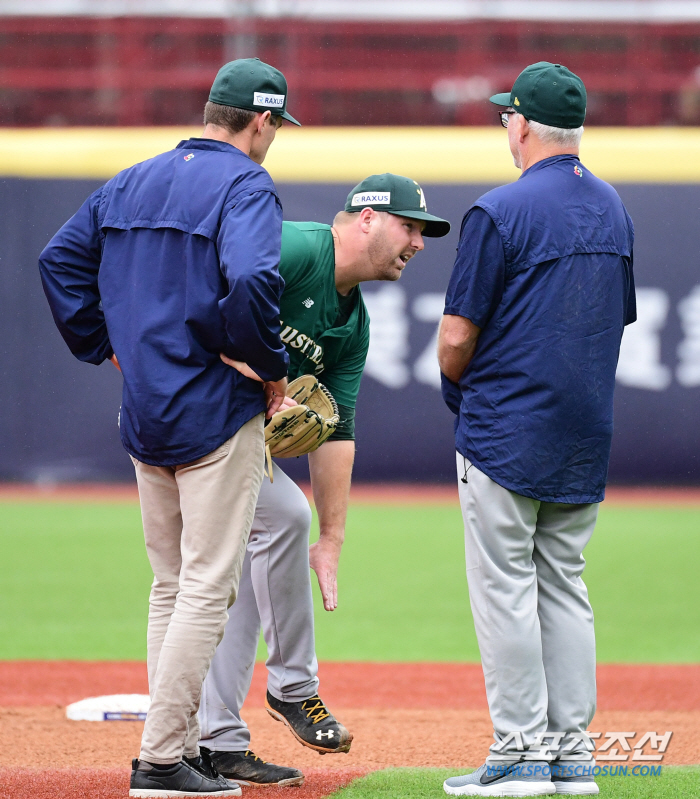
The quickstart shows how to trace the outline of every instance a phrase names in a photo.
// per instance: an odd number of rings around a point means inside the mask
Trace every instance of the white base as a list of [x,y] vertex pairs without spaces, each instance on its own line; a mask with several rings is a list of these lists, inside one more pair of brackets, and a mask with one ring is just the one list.
[[128,695],[111,695],[87,698],[69,705],[66,709],[67,719],[79,721],[144,721],[150,705],[150,699],[148,695],[130,694]]
[[470,784],[460,787],[443,786],[445,793],[457,796],[519,797],[551,795],[556,793],[556,789],[552,781],[532,782],[513,780],[499,784],[489,785]]

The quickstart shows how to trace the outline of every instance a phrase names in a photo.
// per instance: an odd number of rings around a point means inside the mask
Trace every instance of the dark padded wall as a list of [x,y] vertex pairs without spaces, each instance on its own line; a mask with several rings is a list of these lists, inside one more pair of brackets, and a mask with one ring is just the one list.
[[[36,261],[44,244],[99,183],[94,181],[2,179],[0,187],[0,479],[43,481],[134,479],[131,464],[119,442],[116,419],[120,400],[120,377],[110,363],[97,367],[80,363],[71,356],[56,331],[40,285]],[[700,370],[700,298],[685,303],[681,317],[677,307],[700,283],[698,217],[700,210],[700,186],[623,185],[618,188],[637,226],[635,270],[645,320],[631,336],[617,388],[615,433],[610,478],[614,482],[700,483],[697,452],[700,446],[700,379],[693,384],[692,363]],[[445,409],[435,385],[435,368],[430,349],[454,255],[462,213],[489,186],[429,186],[424,187],[430,210],[453,221],[453,232],[443,240],[427,240],[426,251],[415,258],[397,284],[366,284],[364,291],[373,319],[372,350],[359,401],[357,417],[358,451],[355,475],[357,480],[453,480],[452,415]],[[349,186],[331,184],[284,184],[279,187],[287,219],[331,222],[334,210],[342,208]],[[303,477],[306,465],[301,460],[287,463],[291,473]],[[684,340],[685,377],[679,378],[679,345]]]

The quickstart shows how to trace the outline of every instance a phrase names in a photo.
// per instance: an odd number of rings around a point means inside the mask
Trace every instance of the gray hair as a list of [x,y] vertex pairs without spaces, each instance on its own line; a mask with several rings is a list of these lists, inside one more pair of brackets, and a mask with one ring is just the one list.
[[528,120],[530,129],[537,137],[541,142],[567,148],[578,148],[580,144],[582,135],[584,130],[583,126],[573,129],[569,129],[550,126],[534,121]]

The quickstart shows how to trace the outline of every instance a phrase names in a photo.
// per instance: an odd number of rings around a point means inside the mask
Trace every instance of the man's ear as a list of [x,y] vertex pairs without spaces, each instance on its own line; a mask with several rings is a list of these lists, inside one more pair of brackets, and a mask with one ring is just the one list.
[[359,215],[359,224],[360,228],[363,232],[368,233],[371,225],[376,213],[372,208],[367,207],[363,208]]
[[267,122],[271,117],[271,113],[268,109],[267,111],[257,114],[257,124],[256,128],[258,133],[261,134]]
[[522,143],[530,132],[528,120],[524,116],[520,115],[518,120],[520,125],[519,134],[519,138]]

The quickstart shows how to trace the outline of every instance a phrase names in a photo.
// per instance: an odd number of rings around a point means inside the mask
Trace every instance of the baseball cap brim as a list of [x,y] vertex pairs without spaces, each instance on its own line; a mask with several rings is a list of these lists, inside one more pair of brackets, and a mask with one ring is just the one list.
[[446,235],[450,232],[451,225],[448,221],[423,211],[409,210],[402,211],[398,210],[392,210],[387,212],[395,215],[413,219],[421,220],[426,222],[422,235],[429,237],[442,237]]
[[507,93],[501,93],[493,95],[489,99],[491,103],[502,106],[511,106],[511,93],[509,92]]
[[301,123],[299,122],[286,111],[284,111],[280,116],[284,119],[298,126],[301,126]]

